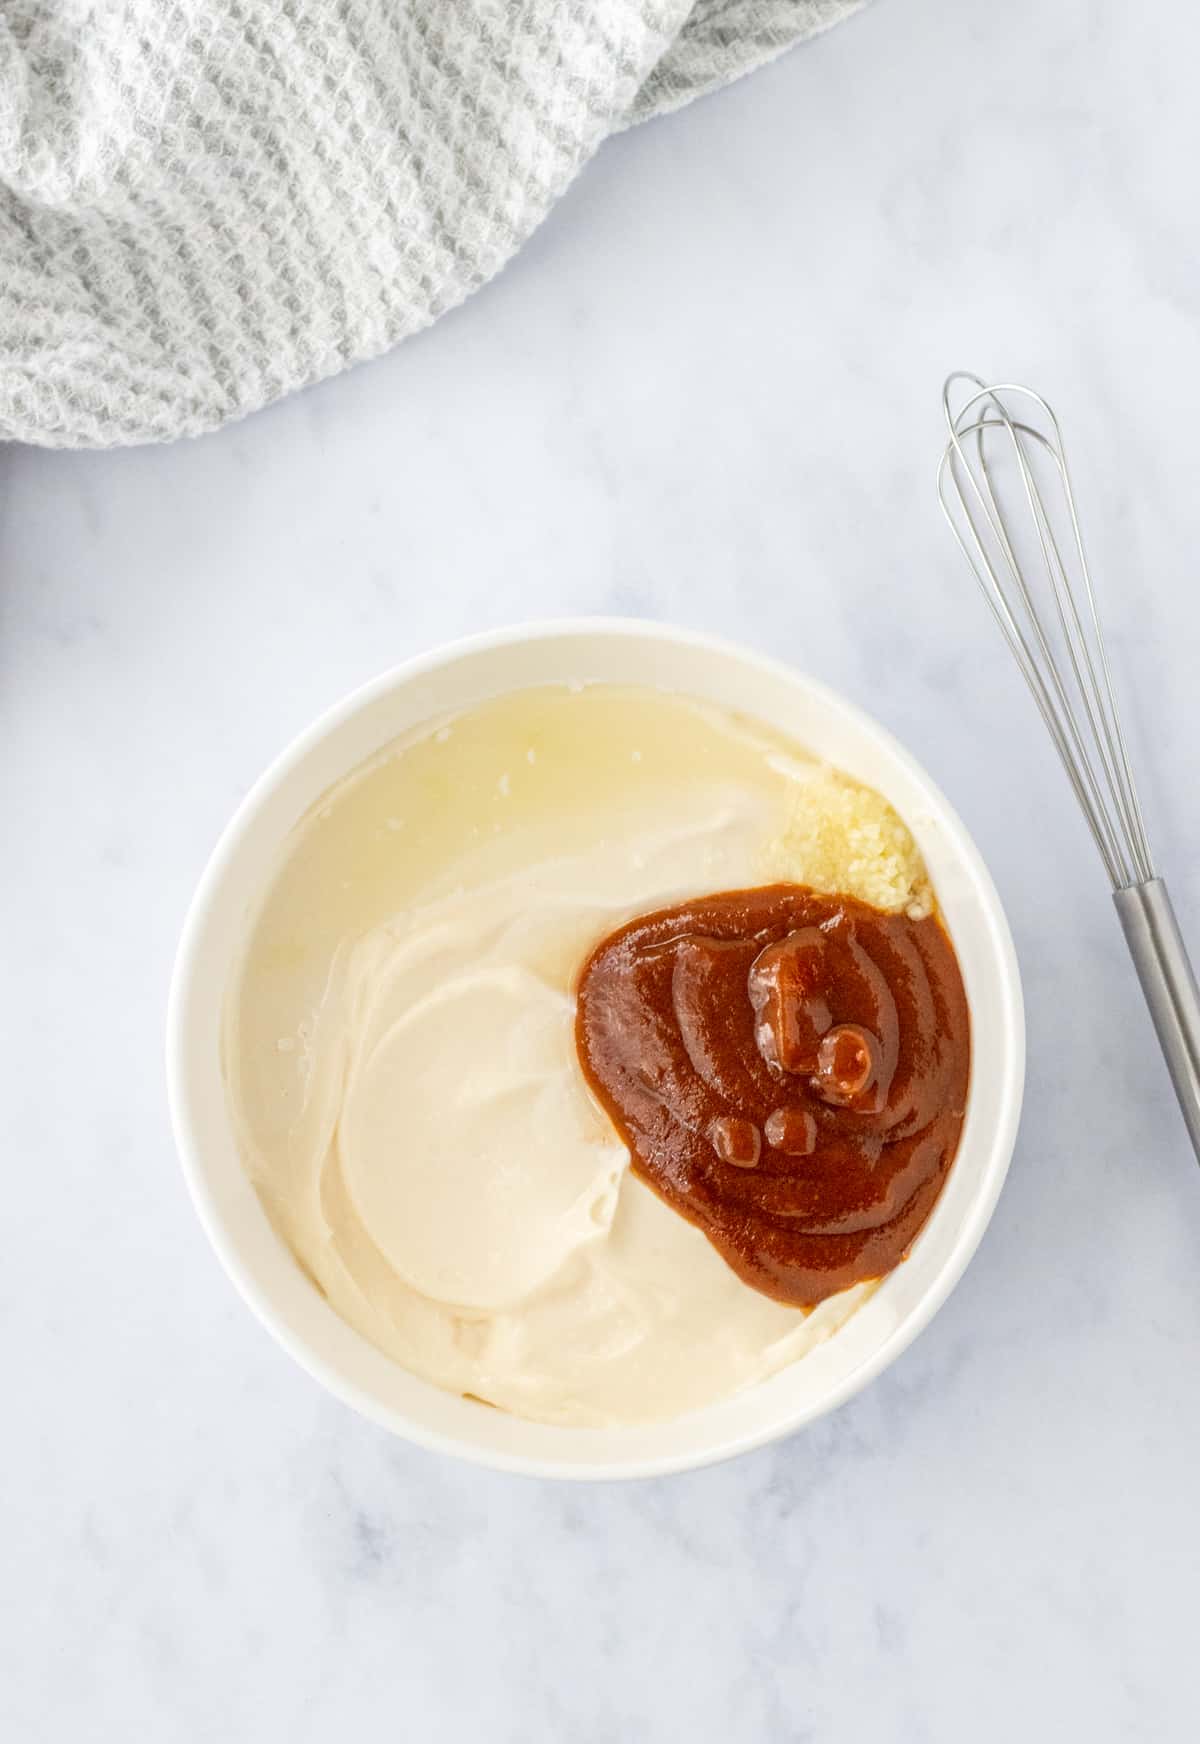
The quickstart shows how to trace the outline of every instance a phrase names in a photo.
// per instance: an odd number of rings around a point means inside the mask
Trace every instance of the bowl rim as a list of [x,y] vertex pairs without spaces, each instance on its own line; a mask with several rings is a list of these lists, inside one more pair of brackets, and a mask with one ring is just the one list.
[[[171,1124],[189,1196],[219,1261],[255,1318],[304,1370],[358,1414],[426,1449],[518,1475],[592,1481],[672,1475],[714,1464],[783,1438],[841,1406],[868,1385],[908,1347],[945,1303],[979,1246],[998,1200],[1014,1150],[1024,1093],[1025,1035],[1023,995],[1017,958],[1005,912],[985,862],[957,813],[912,754],[880,722],[836,690],[788,663],[722,636],[668,622],[624,616],[583,616],[520,621],[443,642],[401,661],[345,694],[290,740],[254,781],[217,838],[189,904],[174,961],[166,1013],[166,1080]],[[813,701],[825,703],[877,744],[922,791],[979,897],[990,941],[1005,1046],[998,1089],[1000,1108],[977,1189],[968,1202],[949,1255],[913,1306],[874,1350],[809,1408],[794,1409],[779,1421],[699,1445],[692,1452],[596,1461],[565,1461],[486,1447],[411,1419],[399,1408],[388,1406],[316,1353],[285,1323],[227,1229],[205,1166],[189,1088],[190,1012],[209,925],[233,860],[256,817],[297,766],[348,720],[414,680],[471,656],[519,644],[589,637],[659,641],[732,662],[808,692]],[[542,1424],[569,1438],[580,1431]]]

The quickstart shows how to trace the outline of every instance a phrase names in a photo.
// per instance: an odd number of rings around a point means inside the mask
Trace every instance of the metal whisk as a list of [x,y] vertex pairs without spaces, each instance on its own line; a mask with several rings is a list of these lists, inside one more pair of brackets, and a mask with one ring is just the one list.
[[1039,706],[1110,878],[1115,903],[1196,1155],[1200,1161],[1200,992],[1165,884],[1156,874],[1116,703],[1058,420],[1046,401],[1025,386],[989,385],[974,375],[955,373],[946,382],[942,397],[950,436],[937,475],[943,511]]

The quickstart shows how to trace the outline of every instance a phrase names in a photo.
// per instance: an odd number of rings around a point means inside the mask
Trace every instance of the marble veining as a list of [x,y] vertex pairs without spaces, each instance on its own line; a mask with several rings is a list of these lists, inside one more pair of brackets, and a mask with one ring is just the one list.
[[[125,453],[0,455],[0,762],[5,1201],[0,1317],[5,1376],[0,1734],[18,1744],[410,1736],[426,1744],[875,1738],[897,1744],[1005,1744],[1015,1736],[1183,1742],[1195,1736],[1200,1185],[1088,839],[1033,712],[941,525],[933,491],[942,374],[962,366],[1031,379],[1063,411],[1155,842],[1185,927],[1200,942],[1195,392],[1200,366],[1194,175],[1200,128],[1192,87],[1200,24],[1187,5],[881,0],[842,28],[714,99],[611,142],[515,264],[471,303],[395,354],[201,442]],[[635,612],[711,628],[778,652],[862,701],[906,740],[967,819],[1007,903],[1025,975],[1031,1054],[1025,1118],[1009,1183],[981,1251],[947,1308],[887,1376],[832,1418],[782,1446],[679,1480],[575,1490],[494,1476],[408,1449],[322,1396],[236,1302],[193,1217],[172,1151],[160,1062],[165,987],[181,916],[216,831],[264,762],[321,707],[389,662],[445,637],[517,617]]]

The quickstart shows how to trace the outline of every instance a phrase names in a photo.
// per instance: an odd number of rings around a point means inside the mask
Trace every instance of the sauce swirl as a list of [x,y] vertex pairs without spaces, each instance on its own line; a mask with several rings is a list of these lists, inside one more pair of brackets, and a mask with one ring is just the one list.
[[855,1283],[882,1277],[904,1258],[935,1205],[959,1143],[969,1076],[969,1016],[957,959],[939,920],[881,912],[857,900],[781,884],[703,897],[632,921],[601,941],[583,967],[578,992],[576,1039],[583,1074],[630,1150],[634,1171],[664,1200],[703,1232],[745,1283],[784,1303],[806,1308]]

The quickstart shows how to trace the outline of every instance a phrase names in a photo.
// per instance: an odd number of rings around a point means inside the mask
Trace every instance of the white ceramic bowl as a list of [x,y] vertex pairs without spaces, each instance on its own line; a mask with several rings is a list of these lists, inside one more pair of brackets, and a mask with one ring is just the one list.
[[[833,693],[778,663],[694,632],[637,621],[585,620],[525,626],[481,635],[409,661],[348,697],[293,743],[255,785],[224,833],[201,880],[180,941],[171,995],[167,1043],[170,1104],[185,1173],[200,1219],[237,1289],[277,1340],[330,1391],[378,1423],[424,1446],[508,1470],[553,1477],[608,1478],[661,1474],[699,1466],[781,1437],[844,1402],[893,1361],[932,1317],[964,1270],[992,1214],[1015,1140],[1023,1086],[1024,1024],[1018,969],[1006,921],[990,877],[961,823],[921,769],[878,725]],[[685,693],[757,717],[884,794],[911,828],[929,868],[963,973],[972,1019],[972,1077],[961,1147],[942,1196],[909,1257],[835,1336],[787,1370],[727,1401],[661,1424],[618,1429],[571,1429],[528,1422],[446,1393],[404,1371],[340,1319],[308,1281],[271,1227],[243,1170],[231,1129],[219,1052],[221,1009],[233,962],[284,836],[327,788],[394,737],[427,719],[525,685],[568,680],[644,684]]]

